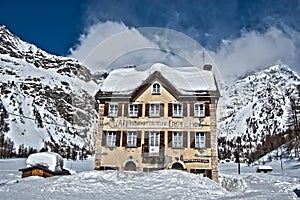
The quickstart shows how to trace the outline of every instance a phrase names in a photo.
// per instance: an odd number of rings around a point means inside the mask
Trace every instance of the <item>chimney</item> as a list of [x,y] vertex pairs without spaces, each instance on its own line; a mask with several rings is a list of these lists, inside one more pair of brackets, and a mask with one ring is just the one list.
[[210,71],[212,71],[212,65],[210,64],[206,64],[203,66],[203,70]]

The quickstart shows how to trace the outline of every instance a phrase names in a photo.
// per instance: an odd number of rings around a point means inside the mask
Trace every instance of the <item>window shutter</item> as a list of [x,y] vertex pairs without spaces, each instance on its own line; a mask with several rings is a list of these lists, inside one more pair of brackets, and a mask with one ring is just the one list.
[[142,117],[142,107],[143,105],[142,104],[138,104],[138,117]]
[[211,148],[211,139],[210,132],[206,132],[205,135],[205,144],[206,148]]
[[162,102],[160,105],[160,117],[164,117],[164,104]]
[[144,145],[143,152],[145,153],[149,153],[149,131],[145,131],[144,140]]
[[171,148],[172,146],[172,131],[168,131],[168,147]]
[[171,117],[173,116],[173,104],[172,103],[168,103],[168,116]]
[[141,131],[137,131],[137,147],[141,147]]
[[205,103],[205,116],[210,116],[209,105],[209,103]]
[[194,111],[195,107],[194,109],[194,103],[190,103],[190,116],[193,117],[194,117]]
[[160,146],[164,146],[164,131],[160,131]]
[[191,148],[195,148],[195,132],[190,132],[190,146]]
[[160,145],[159,152],[159,156],[164,156],[164,152],[165,148],[163,147],[165,147],[164,140],[164,131],[160,131]]
[[145,111],[145,117],[149,117],[149,104],[146,104]]
[[106,146],[106,139],[107,131],[103,131],[102,134],[102,143],[101,144],[103,147]]
[[188,132],[187,131],[183,131],[183,148],[187,148],[188,146],[187,136]]
[[183,117],[186,117],[187,115],[187,103],[183,103],[182,105],[183,113]]
[[109,104],[110,103],[105,103],[104,110],[104,116],[108,116]]
[[123,131],[122,144],[123,147],[126,147],[127,145],[127,132],[125,131]]
[[117,131],[116,134],[116,146],[119,147],[120,145],[120,143],[121,131]]
[[128,115],[129,111],[129,105],[130,104],[126,103],[124,105],[124,117],[130,116]]
[[122,105],[124,104],[119,103],[118,106],[118,115],[116,116],[121,117],[122,117]]

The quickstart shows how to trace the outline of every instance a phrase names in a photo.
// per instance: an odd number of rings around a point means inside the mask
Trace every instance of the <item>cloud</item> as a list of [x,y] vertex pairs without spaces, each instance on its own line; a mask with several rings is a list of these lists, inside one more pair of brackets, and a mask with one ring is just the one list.
[[[296,70],[299,62],[299,50],[297,47],[300,43],[300,38],[298,33],[286,28],[285,31],[274,27],[269,28],[266,32],[262,33],[255,31],[245,32],[240,37],[229,40],[224,40],[217,50],[213,51],[209,51],[205,49],[193,39],[182,33],[168,29],[158,28],[130,28],[121,22],[112,22],[111,21],[98,23],[88,28],[85,35],[81,36],[79,43],[75,48],[71,50],[71,56],[77,58],[93,72],[124,66],[133,65],[145,65],[160,62],[175,67],[186,65],[191,65],[202,68],[203,62],[213,64],[218,76],[227,82],[231,82],[236,78],[250,71],[254,71],[279,62],[289,65]],[[202,56],[205,51],[205,56],[204,61]]]
[[112,63],[121,56],[129,52],[133,51],[137,49],[150,48],[158,48],[158,46],[139,33],[136,29],[128,27],[121,22],[100,22],[88,28],[85,35],[82,35],[77,46],[71,50],[71,56],[77,59],[89,68],[93,72],[100,71],[105,69]]
[[246,73],[253,70],[261,69],[265,67],[279,62],[281,63],[290,65],[292,67],[296,68],[298,62],[299,56],[297,52],[297,41],[299,38],[294,37],[290,34],[284,33],[283,31],[273,27],[271,27],[264,33],[260,33],[253,31],[245,33],[240,37],[230,41],[224,40],[219,49],[215,52],[211,53],[214,60],[218,65],[224,79],[228,81],[232,81],[233,79]]

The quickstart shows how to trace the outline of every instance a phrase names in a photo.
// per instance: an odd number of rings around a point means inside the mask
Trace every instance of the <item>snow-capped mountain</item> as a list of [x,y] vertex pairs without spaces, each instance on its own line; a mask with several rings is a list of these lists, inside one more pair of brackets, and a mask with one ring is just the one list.
[[52,55],[45,52],[33,45],[23,41],[9,32],[5,26],[0,26],[0,90],[1,96],[0,103],[1,117],[0,115],[1,131],[5,136],[13,141],[16,147],[21,144],[35,148],[38,150],[44,147],[45,142],[58,145],[87,147],[92,147],[93,138],[96,131],[96,126],[97,114],[94,108],[94,95],[97,89],[97,84],[89,70],[74,59]]
[[294,99],[299,99],[299,93],[300,77],[288,67],[284,65],[274,65],[262,71],[238,80],[232,84],[225,87],[224,95],[220,100],[218,108],[219,148],[221,152],[225,149],[235,147],[237,136],[241,136],[241,144],[250,151],[256,150],[257,145],[265,141],[267,136],[279,134],[288,129],[290,124],[291,100]]

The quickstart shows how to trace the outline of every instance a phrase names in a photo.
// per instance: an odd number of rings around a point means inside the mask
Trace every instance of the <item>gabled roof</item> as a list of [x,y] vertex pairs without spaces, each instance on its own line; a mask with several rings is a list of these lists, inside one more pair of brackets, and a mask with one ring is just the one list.
[[104,81],[102,86],[100,90],[104,93],[112,93],[112,95],[132,95],[139,88],[145,85],[149,82],[149,77],[156,72],[157,72],[169,83],[182,95],[193,95],[198,94],[203,91],[216,91],[217,89],[212,71],[208,71],[199,69],[195,67],[185,67],[175,68],[169,67],[163,64],[158,63],[153,65],[149,68],[145,70],[141,70],[137,68],[119,68],[112,71]]
[[160,72],[156,71],[150,75],[138,88],[136,88],[134,92],[133,92],[131,97],[133,101],[137,98],[148,88],[155,82],[159,82],[173,97],[178,98],[178,97],[180,94],[173,86],[169,81],[162,76]]

